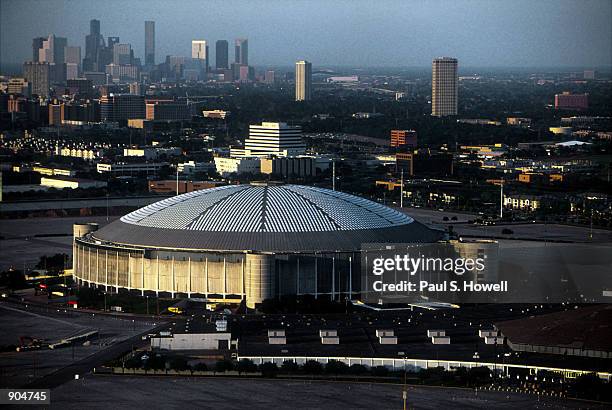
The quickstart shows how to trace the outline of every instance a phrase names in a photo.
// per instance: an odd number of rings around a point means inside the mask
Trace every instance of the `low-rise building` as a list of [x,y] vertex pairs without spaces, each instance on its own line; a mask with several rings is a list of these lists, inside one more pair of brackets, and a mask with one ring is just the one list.
[[509,194],[504,194],[503,199],[504,208],[515,210],[534,212],[542,207],[542,196],[531,195]]
[[229,111],[220,110],[216,109],[218,110],[206,110],[202,111],[203,117],[205,118],[226,119],[226,117],[230,115]]
[[150,338],[152,349],[169,350],[228,350],[237,348],[238,342],[236,338],[232,338],[232,334],[230,329],[226,320],[218,320],[214,323],[209,323],[198,317],[186,319],[185,323],[172,329],[171,331],[163,331]]
[[234,174],[242,174],[244,173],[257,174],[261,172],[261,159],[257,157],[227,158],[225,157],[214,157],[216,172],[225,177]]
[[123,156],[128,157],[141,157],[150,160],[157,159],[163,155],[169,157],[174,156],[178,156],[182,155],[182,149],[178,147],[166,147],[168,148],[160,147],[130,147],[125,149],[124,147]]
[[304,177],[314,176],[329,168],[330,159],[325,157],[305,156],[296,156],[292,157],[281,157],[261,158],[261,173],[264,174],[275,175],[285,177],[293,176]]
[[183,174],[190,175],[201,172],[207,172],[215,170],[215,164],[211,162],[204,162],[189,161],[177,164],[177,169],[179,173]]
[[49,167],[41,166],[33,166],[31,171],[39,173],[43,175],[54,176],[68,176],[73,177],[76,173],[75,171],[67,169]]
[[176,194],[177,190],[179,194],[187,193],[199,190],[217,187],[225,184],[224,182],[216,181],[186,181],[178,180],[178,184],[176,180],[160,180],[156,181],[149,181],[149,191],[152,192],[159,193]]
[[169,164],[165,162],[146,162],[142,163],[97,163],[97,173],[109,173],[115,175],[129,175],[142,173],[149,174],[155,174],[163,167]]
[[71,189],[75,189],[80,188],[84,189],[91,188],[102,188],[107,186],[107,183],[104,181],[99,181],[87,179],[82,179],[70,177],[60,176],[46,176],[41,178],[41,186],[60,189],[68,188]]

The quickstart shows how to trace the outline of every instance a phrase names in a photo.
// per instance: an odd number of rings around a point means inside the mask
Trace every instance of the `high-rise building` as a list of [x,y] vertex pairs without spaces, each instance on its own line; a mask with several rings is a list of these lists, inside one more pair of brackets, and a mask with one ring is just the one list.
[[118,43],[113,45],[113,63],[116,65],[127,65],[132,63],[132,55],[131,44],[124,44]]
[[217,40],[216,43],[216,64],[215,62],[216,69],[229,69],[228,48],[228,40]]
[[64,57],[64,61],[65,63],[69,63],[80,64],[81,60],[81,47],[77,46],[69,46],[65,47]]
[[391,130],[390,137],[390,147],[408,147],[417,148],[417,132],[414,130]]
[[264,82],[268,84],[274,84],[275,82],[275,71],[271,70],[267,70],[264,75]]
[[[38,62],[44,62],[60,64],[64,63],[65,55],[64,57],[65,48],[67,45],[67,39],[63,37],[57,37],[52,34],[42,41],[42,46],[39,50]],[[34,43],[36,43],[38,39],[34,39]]]
[[49,94],[50,76],[50,64],[45,62],[25,62],[23,68],[23,77],[32,85],[31,88],[32,93],[46,98]]
[[61,125],[64,118],[64,103],[57,100],[55,100],[48,104],[48,121],[49,125]]
[[285,123],[267,122],[263,122],[259,125],[250,125],[249,130],[249,138],[245,139],[244,156],[256,156],[260,157],[271,156],[292,156],[304,154],[306,148],[302,138],[302,128],[299,126],[290,126]]
[[155,63],[155,21],[145,21],[145,66],[152,67]]
[[207,50],[207,42],[204,40],[192,40],[192,56],[191,54],[192,59],[196,59],[203,60],[207,59],[208,55]]
[[235,39],[235,63],[239,64],[248,65],[248,39]]
[[105,67],[105,72],[115,81],[121,81],[119,82],[128,81],[132,81],[137,80],[139,75],[139,71],[138,66],[129,64],[117,64],[111,63]]
[[440,117],[457,115],[458,109],[458,78],[457,71],[458,63],[457,59],[448,57],[441,57],[433,60],[432,67],[432,115]]
[[116,36],[109,36],[107,39],[107,47],[111,49],[111,50],[113,49],[115,44],[119,44],[120,42],[120,37]]
[[311,99],[312,70],[312,66],[310,62],[302,60],[297,62],[296,61],[295,84],[296,88],[295,99],[297,101],[306,101]]
[[86,36],[85,47],[85,58],[83,62],[83,71],[97,71],[101,69],[98,64],[98,56],[100,48],[104,47],[104,39],[100,32],[100,21],[93,18],[90,22],[90,34]]
[[253,67],[246,65],[240,65],[239,68],[239,73],[238,80],[241,82],[247,82],[254,81],[255,77],[255,72],[254,67]]
[[64,60],[66,67],[66,79],[70,79],[79,78],[80,73],[81,53],[81,47],[75,46],[66,46],[64,54]]
[[193,62],[199,65],[200,73],[200,77],[203,77],[208,72],[209,62],[209,49],[206,40],[192,40],[192,56]]
[[37,37],[33,39],[32,48],[33,53],[32,57],[32,61],[35,62],[39,62],[39,50],[43,47],[43,43],[46,39],[43,37]]
[[145,103],[144,96],[127,94],[109,94],[107,95],[103,95],[100,99],[100,113],[102,121],[112,122],[123,121],[131,119],[145,119]]

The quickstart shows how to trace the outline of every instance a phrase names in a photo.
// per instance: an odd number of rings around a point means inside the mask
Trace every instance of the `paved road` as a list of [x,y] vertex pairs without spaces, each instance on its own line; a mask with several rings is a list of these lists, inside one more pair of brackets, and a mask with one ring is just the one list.
[[80,361],[72,363],[67,366],[52,373],[42,377],[24,386],[23,388],[35,388],[48,389],[57,387],[74,379],[76,374],[82,376],[91,372],[96,367],[102,366],[105,363],[119,356],[123,353],[129,351],[133,348],[139,348],[148,343],[148,340],[143,341],[142,336],[149,333],[153,333],[168,327],[169,323],[163,323],[152,329],[147,330],[122,342],[115,344]]

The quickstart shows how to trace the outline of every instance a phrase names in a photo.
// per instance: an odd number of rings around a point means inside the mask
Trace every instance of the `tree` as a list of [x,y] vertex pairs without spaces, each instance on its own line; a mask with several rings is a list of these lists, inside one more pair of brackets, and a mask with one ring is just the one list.
[[285,360],[281,366],[281,370],[285,373],[294,374],[292,373],[297,373],[299,370],[299,365],[292,360]]
[[25,288],[27,285],[24,274],[21,270],[8,270],[0,273],[0,286],[6,286],[12,290]]
[[190,369],[190,366],[189,366],[186,358],[182,356],[177,356],[170,359],[169,362],[170,369],[177,370],[181,371]]
[[229,371],[233,370],[234,366],[232,362],[228,360],[220,360],[216,362],[215,367],[215,372],[222,372]]
[[206,371],[208,370],[208,366],[205,363],[201,362],[199,363],[197,363],[194,367],[193,365],[193,370],[198,371]]
[[38,269],[44,269],[49,272],[57,274],[63,271],[67,257],[67,254],[59,253],[52,256],[42,255],[35,267]]
[[274,377],[276,376],[278,372],[278,368],[276,364],[271,362],[265,362],[260,365],[259,368],[261,372],[264,377]]
[[323,366],[318,361],[310,360],[306,362],[303,364],[302,369],[306,374],[321,374],[323,370]]
[[358,364],[354,364],[350,366],[349,371],[350,374],[361,375],[365,374],[368,370],[364,365]]
[[380,377],[384,377],[388,375],[389,371],[387,367],[383,366],[377,366],[373,368],[372,369],[372,374],[375,376]]
[[236,367],[236,370],[241,373],[249,373],[256,372],[257,370],[257,366],[249,359],[244,359],[240,360]]
[[325,368],[325,372],[329,374],[334,374],[336,375],[343,374],[347,373],[348,369],[348,365],[342,362],[334,360],[330,360],[326,365]]

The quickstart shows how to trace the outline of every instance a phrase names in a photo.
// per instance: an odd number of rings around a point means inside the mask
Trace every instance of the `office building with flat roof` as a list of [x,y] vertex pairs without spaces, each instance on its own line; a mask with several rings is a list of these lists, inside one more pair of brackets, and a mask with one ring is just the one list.
[[458,76],[457,71],[458,63],[457,59],[448,57],[441,57],[433,60],[432,69],[432,115],[440,117],[457,115],[458,111]]

